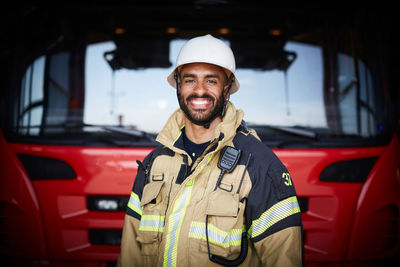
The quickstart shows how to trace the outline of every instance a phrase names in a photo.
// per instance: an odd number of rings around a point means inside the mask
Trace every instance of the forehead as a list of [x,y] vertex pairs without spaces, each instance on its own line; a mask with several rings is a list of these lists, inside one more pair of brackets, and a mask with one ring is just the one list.
[[204,75],[215,74],[221,77],[221,78],[225,76],[225,74],[224,70],[220,67],[219,66],[207,63],[190,63],[182,66],[179,71],[182,74],[180,75],[187,74]]

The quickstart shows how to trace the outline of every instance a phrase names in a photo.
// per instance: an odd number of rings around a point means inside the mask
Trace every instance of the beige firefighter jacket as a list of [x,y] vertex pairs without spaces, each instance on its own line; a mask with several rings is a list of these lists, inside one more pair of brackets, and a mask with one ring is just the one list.
[[[194,163],[184,150],[181,133],[184,126],[184,113],[179,109],[172,115],[156,139],[161,145],[148,155],[143,162],[143,167],[139,167],[129,202],[123,232],[118,266],[221,266],[209,260],[208,253],[231,260],[240,256],[243,231],[248,241],[247,255],[241,266],[301,266],[303,258],[300,210],[291,178],[285,167],[279,160],[258,138],[254,131],[248,130],[242,126],[243,112],[235,109],[232,103],[228,102],[227,111],[221,123],[217,126],[212,141]],[[233,171],[225,174],[219,187],[214,188],[221,172],[217,165],[221,151],[226,145],[240,149],[240,160]]]

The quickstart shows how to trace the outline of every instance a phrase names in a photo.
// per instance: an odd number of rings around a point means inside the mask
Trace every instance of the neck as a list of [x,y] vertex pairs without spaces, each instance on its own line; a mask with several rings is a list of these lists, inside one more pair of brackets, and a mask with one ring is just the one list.
[[188,139],[193,142],[199,144],[204,143],[210,141],[213,136],[215,129],[220,122],[222,121],[221,118],[222,117],[218,117],[212,121],[209,128],[207,128],[192,123],[189,119],[185,118],[185,133]]

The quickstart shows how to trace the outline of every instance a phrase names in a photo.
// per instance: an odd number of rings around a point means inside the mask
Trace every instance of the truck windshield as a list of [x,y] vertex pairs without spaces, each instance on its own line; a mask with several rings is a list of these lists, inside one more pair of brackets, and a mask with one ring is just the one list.
[[[323,97],[323,69],[322,52],[320,47],[293,42],[288,42],[284,48],[289,51],[296,53],[297,57],[293,64],[286,72],[278,70],[263,70],[238,68],[236,76],[241,85],[240,90],[229,99],[236,107],[244,110],[246,114],[246,120],[249,124],[266,125],[295,126],[327,128]],[[103,53],[115,49],[115,45],[111,41],[88,46],[86,57],[86,95],[87,99],[84,111],[84,122],[92,124],[118,124],[121,119],[124,125],[138,128],[152,132],[158,132],[171,114],[178,106],[175,89],[166,82],[166,78],[173,69],[173,65],[169,68],[151,68],[139,70],[122,70],[113,72],[103,57]],[[170,44],[170,62],[174,62],[181,47],[186,40],[173,40]]]
[[[343,38],[335,53],[328,54],[318,32],[305,38],[294,38],[287,40],[276,52],[264,42],[239,42],[235,40],[223,39],[232,47],[237,59],[237,69],[236,76],[242,88],[229,99],[235,106],[245,112],[245,120],[249,126],[255,128],[264,141],[279,140],[275,145],[292,138],[303,138],[310,139],[314,142],[341,142],[350,138],[354,144],[354,140],[374,140],[381,136],[385,129],[382,90],[378,77],[371,72],[372,60],[366,57],[355,56],[353,52],[343,49],[349,41]],[[53,142],[57,137],[78,139],[83,135],[88,136],[106,132],[111,135],[119,131],[107,131],[107,126],[112,126],[139,131],[145,134],[147,141],[155,136],[160,131],[170,115],[178,108],[175,89],[167,83],[166,78],[173,69],[175,60],[186,39],[172,39],[167,42],[168,52],[167,63],[155,64],[130,65],[125,54],[125,63],[119,65],[113,58],[118,50],[117,43],[111,40],[93,43],[86,46],[81,61],[74,59],[74,55],[69,50],[39,56],[27,68],[21,80],[20,92],[15,94],[12,132],[18,136],[40,138],[52,137]],[[139,141],[141,135],[134,135]]]

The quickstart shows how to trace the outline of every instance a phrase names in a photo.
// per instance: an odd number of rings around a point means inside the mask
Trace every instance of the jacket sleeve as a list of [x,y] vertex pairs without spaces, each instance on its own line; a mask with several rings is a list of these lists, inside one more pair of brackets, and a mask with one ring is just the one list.
[[143,258],[141,252],[140,243],[136,239],[138,235],[140,221],[142,213],[142,208],[140,202],[146,178],[146,169],[150,168],[150,164],[153,152],[144,159],[143,163],[138,165],[138,170],[130,197],[128,202],[126,215],[122,233],[121,246],[121,251],[118,259],[117,266],[123,267],[126,266],[143,266]]
[[125,215],[125,219],[122,236],[121,245],[121,251],[118,260],[117,266],[121,267],[128,266],[143,266],[143,259],[141,255],[140,246],[138,242],[136,241],[137,233],[139,226],[140,220],[137,219],[127,214]]
[[269,160],[268,168],[264,166],[267,164],[261,164],[251,173],[253,184],[248,199],[246,214],[246,224],[248,228],[249,237],[255,247],[257,254],[264,266],[303,266],[303,260],[302,225],[301,219],[300,208],[298,203],[295,189],[289,173],[285,167],[274,154]]
[[264,266],[303,266],[303,256],[301,236],[301,226],[296,226],[283,229],[259,241],[254,243],[255,248]]

